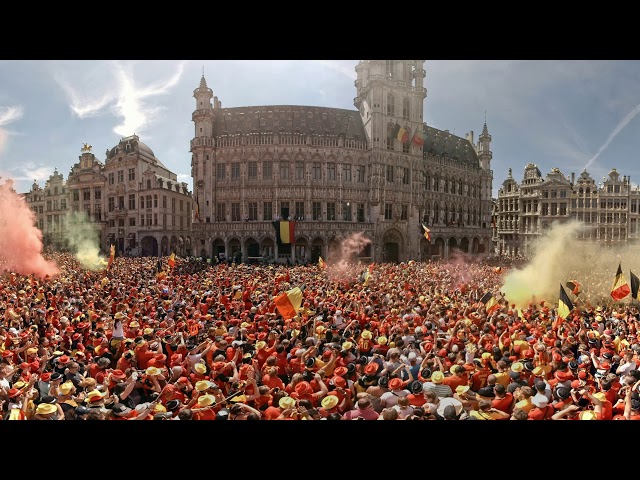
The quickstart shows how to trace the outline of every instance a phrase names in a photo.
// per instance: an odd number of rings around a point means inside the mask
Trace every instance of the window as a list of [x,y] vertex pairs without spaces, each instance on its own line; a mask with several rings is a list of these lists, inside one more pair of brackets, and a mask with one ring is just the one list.
[[393,95],[394,94],[388,93],[387,96],[387,115],[392,116],[396,115],[395,114],[395,104],[394,106],[395,99]]
[[352,180],[352,165],[350,164],[344,163],[343,166],[342,176],[342,180],[346,182],[351,182]]
[[560,207],[559,214],[563,216],[566,216],[567,214],[567,204],[565,203],[560,203]]
[[394,170],[393,166],[389,165],[387,165],[386,168],[386,179],[388,183],[393,183],[394,181]]
[[365,166],[363,165],[358,165],[357,168],[357,182],[360,183],[364,183],[365,179]]
[[115,179],[114,173],[112,172],[108,174],[108,179],[109,185],[113,185],[115,183],[114,179]]
[[52,209],[52,202],[51,200],[47,200],[46,204],[47,208],[46,207],[47,211],[51,211]]
[[145,198],[142,194],[140,197],[140,209],[144,209],[145,207]]
[[317,221],[321,220],[321,202],[312,202],[312,220]]
[[543,203],[542,206],[542,210],[541,214],[544,216],[550,215],[549,214],[549,204],[545,203]]
[[557,203],[551,203],[551,207],[550,214],[554,216],[558,214],[558,212]]
[[130,194],[129,197],[129,210],[134,210],[135,208],[135,194]]
[[304,162],[297,161],[295,165],[295,176],[296,180],[304,180]]
[[154,202],[153,206],[155,207],[153,208],[157,208],[158,206],[158,195],[156,194],[154,194],[153,198]]
[[319,162],[313,162],[313,169],[312,167],[313,175],[313,180],[320,180],[322,179],[321,170],[321,163]]
[[334,162],[328,162],[327,165],[327,180],[331,181],[335,181],[336,179],[336,166]]
[[217,180],[220,181],[224,181],[225,177],[225,164],[218,164],[217,167],[216,172]]
[[72,192],[72,198],[74,202],[78,202],[80,199],[80,195],[79,190],[75,189]]
[[100,200],[101,198],[101,188],[95,188],[94,191],[94,199],[96,200]]
[[129,168],[128,171],[128,180],[130,181],[134,181],[135,179],[135,168]]
[[124,170],[118,170],[117,175],[118,173],[118,183],[123,183],[124,181]]
[[146,224],[147,226],[151,226],[152,224],[152,213],[151,215],[150,213],[146,215]]
[[[175,198],[171,198],[171,209],[174,213],[176,210],[176,200]],[[148,204],[148,208],[150,205],[150,200],[148,196],[147,200]]]
[[402,178],[402,183],[406,185],[408,185],[410,182],[410,177],[409,168],[404,167],[402,170],[403,177]]
[[295,204],[295,220],[302,220],[304,216],[304,202],[300,201],[296,201]]
[[129,226],[132,227],[136,226],[136,218],[134,217],[130,217],[129,220]]
[[67,208],[66,199],[61,199],[60,202],[61,207],[60,208],[64,210],[68,209]]
[[165,195],[163,195],[163,203],[162,207],[165,208],[167,208],[167,196]]
[[394,150],[395,142],[394,131],[394,127],[390,123],[387,127],[387,141],[386,146],[387,150]]
[[179,201],[179,211],[184,211],[183,208],[183,201],[181,198]]
[[365,220],[365,213],[364,204],[360,203],[361,204],[357,204],[356,212],[357,218],[357,222],[364,222]]
[[288,220],[290,215],[289,206],[289,202],[285,201],[281,201],[283,202],[280,202],[280,216],[281,216],[283,220]]
[[402,113],[403,119],[409,120],[410,118],[410,103],[408,98],[404,98],[403,101],[403,115]]
[[125,208],[125,198],[123,195],[118,197],[118,207],[120,210],[124,210]]
[[[401,208],[401,215],[400,219],[403,220],[407,220],[408,218],[408,206],[406,205],[402,205]],[[452,214],[452,221],[454,220],[453,218],[454,214]]]
[[251,221],[257,221],[257,202],[248,202],[248,220]]
[[146,183],[146,187],[147,189],[151,189],[151,180],[149,179],[147,179]]
[[348,202],[342,204],[342,210],[343,216],[342,220],[345,221],[352,221],[352,213],[351,204]]
[[281,161],[279,165],[280,177],[281,180],[285,180],[289,179],[289,162],[283,161]]
[[109,197],[108,198],[108,210],[109,212],[113,212],[115,209],[115,198],[111,196]]
[[391,220],[393,211],[391,203],[385,203],[384,210],[384,215],[385,220]]
[[232,162],[231,167],[231,179],[234,180],[239,180],[240,178],[240,163],[238,162]]
[[424,173],[424,190],[426,191],[430,190],[431,178],[430,174],[426,173]]
[[[146,208],[148,209],[152,208],[152,197],[151,195],[147,195],[146,198]],[[175,199],[172,199],[173,207],[174,211],[175,209]]]
[[89,188],[84,188],[83,187],[82,192],[83,201],[90,201],[91,199],[91,193]]
[[557,191],[555,190],[551,190],[551,198],[557,198]]
[[109,222],[109,227],[111,228],[115,228],[115,219],[110,219]]
[[249,162],[248,163],[248,179],[252,180],[256,180],[257,178],[257,161],[251,161]]
[[273,166],[272,167],[273,162],[271,161],[263,161],[263,167],[262,176],[263,180],[271,180],[273,177],[273,170],[272,172]]
[[271,221],[273,218],[272,202],[264,202],[263,205],[263,220],[267,221]]
[[330,221],[335,221],[336,217],[336,204],[333,202],[327,202],[327,220]]
[[402,149],[403,153],[409,153],[410,151],[410,140],[408,140],[402,144]]

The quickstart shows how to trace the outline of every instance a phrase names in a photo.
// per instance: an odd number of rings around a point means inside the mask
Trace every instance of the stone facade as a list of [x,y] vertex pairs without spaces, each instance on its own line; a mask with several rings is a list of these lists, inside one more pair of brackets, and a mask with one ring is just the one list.
[[[224,108],[203,77],[194,92],[196,107],[192,115],[196,133],[190,143],[194,198],[199,214],[193,225],[194,251],[200,255],[267,259],[279,262],[316,262],[320,255],[331,263],[343,249],[345,240],[355,234],[369,242],[359,253],[360,259],[377,262],[448,258],[456,249],[472,255],[489,253],[491,247],[492,179],[490,141],[486,122],[477,144],[473,145],[473,131],[462,138],[426,125],[423,118],[423,104],[426,96],[424,60],[377,61],[369,60],[357,64],[355,110],[301,106],[269,106]],[[273,222],[282,219],[295,220],[295,244],[277,245]],[[422,223],[430,227],[432,240],[429,245],[423,235]],[[412,142],[415,132],[422,132],[423,142]],[[399,129],[409,132],[403,142]]]
[[620,175],[614,167],[599,186],[586,170],[576,179],[573,172],[570,177],[565,177],[559,169],[554,167],[544,179],[536,164],[528,164],[525,168],[524,177],[520,185],[515,181],[511,171],[499,190],[495,208],[494,250],[497,255],[530,255],[535,243],[554,222],[581,221],[588,227],[579,231],[576,240],[600,243],[604,247],[627,247],[639,244],[640,234],[638,227],[640,223],[640,189],[631,187],[630,177]]

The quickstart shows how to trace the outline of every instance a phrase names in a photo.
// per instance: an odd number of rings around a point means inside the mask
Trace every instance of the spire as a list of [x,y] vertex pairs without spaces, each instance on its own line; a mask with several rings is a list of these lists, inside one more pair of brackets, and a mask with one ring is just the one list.
[[203,68],[203,72],[200,83],[199,88],[202,89],[206,89],[208,88],[207,85],[204,75],[204,66]]
[[487,136],[489,135],[487,126],[486,113],[486,109],[485,111],[485,115],[483,128],[482,132],[482,136]]

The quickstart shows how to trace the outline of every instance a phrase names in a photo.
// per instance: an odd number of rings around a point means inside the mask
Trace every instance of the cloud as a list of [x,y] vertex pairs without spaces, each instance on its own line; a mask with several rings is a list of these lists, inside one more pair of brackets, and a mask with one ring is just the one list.
[[[145,131],[163,109],[163,107],[153,102],[153,98],[170,92],[179,82],[184,71],[185,62],[178,63],[168,78],[146,84],[136,77],[148,74],[151,70],[158,78],[157,69],[150,66],[148,62],[109,62],[110,68],[105,69],[103,63],[100,68],[107,78],[100,81],[91,81],[96,73],[96,69],[80,72],[80,76],[76,76],[76,72],[54,71],[54,78],[66,94],[70,103],[69,107],[77,117],[82,119],[110,113],[121,119],[121,123],[114,127],[113,131],[121,136],[127,136]],[[143,65],[142,73],[138,74],[134,71],[137,65]],[[84,90],[88,85],[92,87],[90,91]],[[74,78],[69,80],[66,76]]]
[[12,133],[8,130],[3,128],[2,127],[11,123],[19,119],[23,116],[23,110],[22,106],[12,106],[4,107],[0,106],[0,154],[2,154],[7,144],[9,136]]
[[47,165],[43,166],[36,166],[32,163],[25,165],[17,165],[11,170],[19,175],[11,176],[14,181],[31,181],[35,180],[39,182],[48,180],[53,173],[52,167]]
[[354,68],[358,61],[350,60],[318,60],[317,62],[322,66],[330,69],[338,73],[343,75],[352,80],[356,80],[357,76]]

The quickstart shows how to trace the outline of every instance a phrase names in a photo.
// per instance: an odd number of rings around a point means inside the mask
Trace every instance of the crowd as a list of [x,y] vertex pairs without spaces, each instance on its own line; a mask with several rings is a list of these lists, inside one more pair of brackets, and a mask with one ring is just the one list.
[[[25,276],[6,271],[0,281],[0,407],[2,420],[581,420],[640,419],[638,353],[640,349],[640,315],[631,301],[576,306],[566,320],[558,317],[554,304],[532,302],[518,310],[498,293],[504,271],[487,262],[446,263],[442,261],[363,265],[354,262],[320,268],[317,264],[300,266],[216,264],[177,258],[175,267],[158,276],[156,258],[117,258],[107,271],[84,270],[70,253],[49,253],[62,272],[52,277]],[[273,300],[297,286],[304,293],[297,315],[285,315]],[[499,299],[499,308],[488,314],[481,299],[488,290]]]

